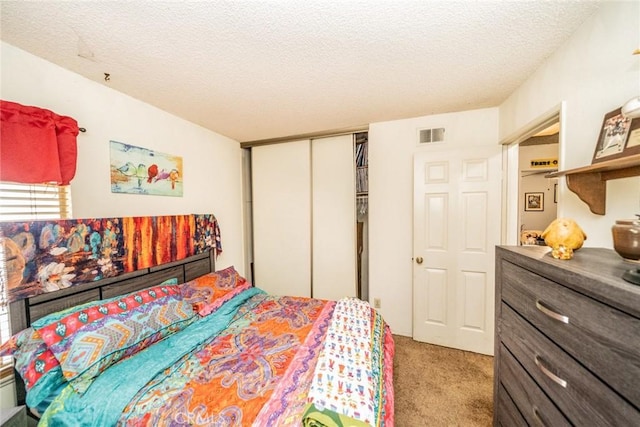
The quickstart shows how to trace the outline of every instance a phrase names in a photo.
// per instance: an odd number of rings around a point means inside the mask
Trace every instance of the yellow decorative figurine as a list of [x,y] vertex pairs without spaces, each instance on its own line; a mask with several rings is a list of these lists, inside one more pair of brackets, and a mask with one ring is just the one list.
[[573,219],[565,218],[558,218],[551,223],[544,231],[542,235],[547,245],[552,248],[552,256],[557,259],[568,260],[572,258],[574,251],[580,249],[587,238],[585,233]]

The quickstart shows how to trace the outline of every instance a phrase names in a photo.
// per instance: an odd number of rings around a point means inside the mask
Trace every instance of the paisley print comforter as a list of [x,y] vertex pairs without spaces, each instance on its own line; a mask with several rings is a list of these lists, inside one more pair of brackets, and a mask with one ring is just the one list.
[[[256,288],[250,288],[233,297],[213,313],[199,319],[180,332],[113,366],[102,373],[82,396],[67,386],[42,415],[41,426],[68,425],[176,426],[191,425],[214,426],[272,426],[301,425],[310,404],[337,417],[348,416],[367,425],[393,426],[393,399],[392,370],[394,346],[390,330],[379,315],[367,305],[357,304],[362,320],[346,319],[343,303],[308,298],[271,296]],[[318,360],[325,360],[330,351],[344,352],[345,374],[328,394],[318,379],[334,374],[318,364]],[[348,336],[334,331],[346,322],[368,330],[350,331],[354,347],[345,347]],[[365,350],[369,365],[357,374],[355,360],[356,348],[359,355],[358,364],[364,361]],[[361,411],[368,419],[358,420]],[[331,399],[343,402],[332,406]],[[358,395],[358,389],[368,392]],[[318,397],[314,398],[312,388]]]

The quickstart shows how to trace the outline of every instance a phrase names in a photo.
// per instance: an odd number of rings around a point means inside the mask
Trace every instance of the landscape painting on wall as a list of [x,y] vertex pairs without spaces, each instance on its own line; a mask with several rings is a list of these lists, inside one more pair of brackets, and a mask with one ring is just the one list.
[[157,195],[183,197],[183,170],[182,157],[167,154],[110,140],[110,157],[111,191],[115,193],[125,193],[149,195]]

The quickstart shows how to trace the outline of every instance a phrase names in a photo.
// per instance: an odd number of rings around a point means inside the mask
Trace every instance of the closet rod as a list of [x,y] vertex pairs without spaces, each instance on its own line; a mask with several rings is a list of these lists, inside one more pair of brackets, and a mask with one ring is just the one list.
[[325,137],[338,136],[342,135],[368,131],[368,125],[323,131],[273,138],[241,142],[240,144],[241,148],[248,148],[258,146],[290,142],[298,140],[313,139]]

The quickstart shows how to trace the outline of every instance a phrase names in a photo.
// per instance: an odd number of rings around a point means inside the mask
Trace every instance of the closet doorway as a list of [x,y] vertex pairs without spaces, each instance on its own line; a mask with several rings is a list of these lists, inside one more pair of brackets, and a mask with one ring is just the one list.
[[251,253],[247,254],[254,284],[269,293],[337,300],[343,297],[368,298],[367,228],[368,192],[367,132],[346,132],[342,134],[317,136],[261,144],[250,147],[250,160],[245,163],[245,167],[250,167],[250,174],[245,173],[248,215],[247,234],[251,236]]
[[359,132],[354,135],[354,149],[356,179],[355,183],[356,187],[356,249],[357,297],[365,301],[369,300],[368,249],[368,242],[369,238],[368,233],[369,226],[368,217],[368,132]]

